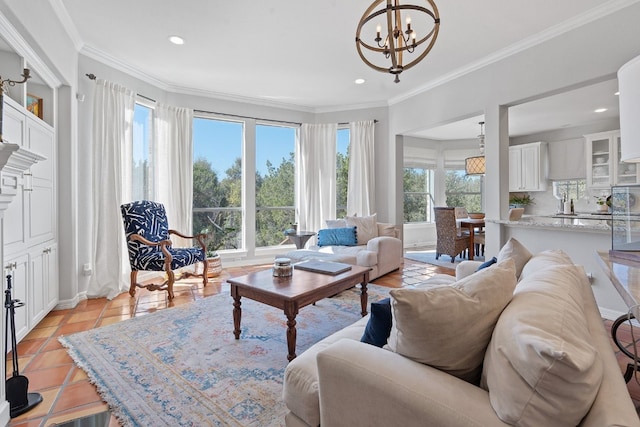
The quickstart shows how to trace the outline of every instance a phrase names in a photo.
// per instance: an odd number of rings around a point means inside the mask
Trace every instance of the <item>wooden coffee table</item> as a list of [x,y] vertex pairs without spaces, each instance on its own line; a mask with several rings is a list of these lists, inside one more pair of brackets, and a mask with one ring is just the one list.
[[236,339],[240,339],[241,309],[241,297],[245,297],[264,304],[283,310],[287,320],[287,330],[288,360],[293,360],[296,356],[296,316],[301,308],[350,288],[361,283],[361,313],[364,317],[367,313],[367,286],[371,268],[358,266],[352,266],[351,270],[335,276],[294,269],[292,277],[273,277],[271,269],[256,272],[243,276],[226,280],[231,286],[231,295],[234,300],[233,304],[234,334]]

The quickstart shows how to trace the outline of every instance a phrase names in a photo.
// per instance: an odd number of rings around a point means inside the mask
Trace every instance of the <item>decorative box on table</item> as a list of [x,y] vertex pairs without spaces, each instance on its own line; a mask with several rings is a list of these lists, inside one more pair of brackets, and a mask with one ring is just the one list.
[[612,247],[610,251],[610,257],[640,262],[640,185],[625,185],[623,186],[613,186],[611,197],[612,221]]

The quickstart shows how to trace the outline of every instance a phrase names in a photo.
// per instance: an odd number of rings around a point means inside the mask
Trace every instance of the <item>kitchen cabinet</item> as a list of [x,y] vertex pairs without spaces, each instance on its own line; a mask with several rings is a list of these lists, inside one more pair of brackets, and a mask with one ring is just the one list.
[[509,147],[509,192],[540,191],[545,191],[547,187],[548,161],[548,149],[546,141],[531,143],[513,146]]
[[607,189],[614,185],[631,185],[640,183],[640,171],[636,164],[632,163],[625,163],[620,161],[620,151],[621,139],[619,130],[584,135],[586,143],[586,157],[587,187],[598,189]]

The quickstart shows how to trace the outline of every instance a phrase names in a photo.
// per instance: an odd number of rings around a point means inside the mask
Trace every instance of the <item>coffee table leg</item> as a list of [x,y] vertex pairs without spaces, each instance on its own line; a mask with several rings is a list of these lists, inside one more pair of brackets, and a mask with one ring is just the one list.
[[285,314],[287,318],[287,338],[288,354],[287,358],[289,362],[295,358],[296,358],[296,343],[297,337],[296,322],[295,318],[298,312],[297,306],[293,305],[285,305]]
[[367,273],[364,273],[363,281],[361,283],[361,314],[363,317],[367,315],[368,314],[367,310],[368,296],[367,291],[367,287],[369,279],[369,272],[365,272]]
[[234,329],[234,333],[235,339],[239,339],[241,331],[240,327],[241,321],[241,298],[238,294],[237,287],[232,285],[231,293],[234,301],[233,304],[233,313]]

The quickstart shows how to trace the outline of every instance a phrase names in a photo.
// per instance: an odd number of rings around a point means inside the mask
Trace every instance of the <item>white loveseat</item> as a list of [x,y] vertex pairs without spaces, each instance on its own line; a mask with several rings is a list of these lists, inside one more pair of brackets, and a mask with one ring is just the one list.
[[[508,426],[554,426],[567,425],[562,418],[580,416],[574,424],[587,427],[623,426],[640,426],[640,422],[626,387],[587,278],[582,267],[571,265],[568,256],[560,251],[547,251],[528,258],[501,252],[502,256],[513,255],[519,278],[511,300],[499,315],[481,362],[482,378],[481,384],[473,384],[444,371],[389,350],[360,342],[370,315],[317,343],[291,362],[285,370],[283,397],[288,410],[285,420],[287,426]],[[457,286],[451,282],[475,281],[472,276],[462,277],[466,273],[475,272],[480,263],[465,260],[456,278],[441,276],[424,286]],[[482,319],[470,318],[465,321],[470,325]],[[537,334],[537,327],[545,331],[541,338]],[[583,328],[580,335],[570,328]]]
[[366,243],[353,246],[332,245],[328,246],[310,246],[309,248],[290,251],[283,256],[291,259],[294,263],[312,259],[339,262],[371,268],[370,275],[371,280],[398,269],[402,263],[403,257],[402,241],[398,238],[400,233],[395,226],[391,224],[375,222],[376,231]]

